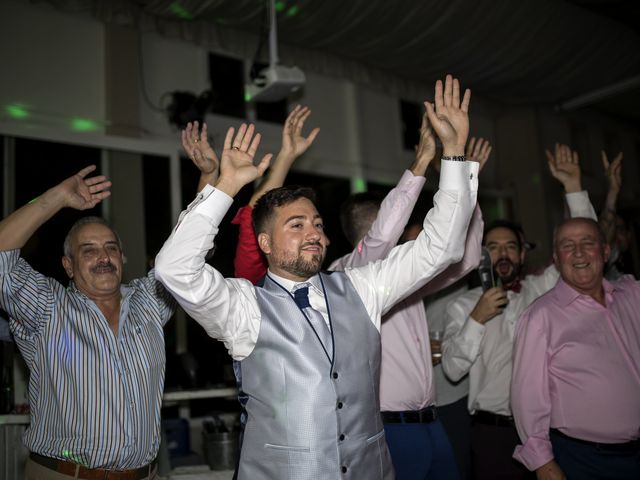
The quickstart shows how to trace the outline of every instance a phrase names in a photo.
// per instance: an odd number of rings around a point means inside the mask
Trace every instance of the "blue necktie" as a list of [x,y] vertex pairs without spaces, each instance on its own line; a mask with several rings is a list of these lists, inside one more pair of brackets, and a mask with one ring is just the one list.
[[308,284],[301,284],[302,286],[293,292],[295,302],[308,319],[326,350],[328,356],[332,357],[332,340],[330,330],[321,313],[311,307],[308,295],[309,289]]

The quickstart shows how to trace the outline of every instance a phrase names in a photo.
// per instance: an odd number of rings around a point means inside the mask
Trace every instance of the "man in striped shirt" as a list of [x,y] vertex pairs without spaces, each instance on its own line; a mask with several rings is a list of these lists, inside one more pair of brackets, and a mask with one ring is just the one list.
[[24,436],[25,445],[31,452],[26,468],[26,480],[81,478],[152,479],[156,477],[155,459],[160,441],[160,411],[165,365],[163,326],[173,314],[174,301],[156,281],[153,273],[125,285],[121,284],[123,261],[121,243],[116,233],[99,217],[84,217],[72,227],[64,243],[63,266],[70,279],[68,288],[34,270],[20,256],[20,250],[35,231],[62,208],[68,207],[80,210],[92,208],[109,195],[110,182],[103,176],[86,177],[96,166],[89,166],[47,191],[0,222],[0,306],[9,313],[11,330],[30,370],[29,395],[31,422]]

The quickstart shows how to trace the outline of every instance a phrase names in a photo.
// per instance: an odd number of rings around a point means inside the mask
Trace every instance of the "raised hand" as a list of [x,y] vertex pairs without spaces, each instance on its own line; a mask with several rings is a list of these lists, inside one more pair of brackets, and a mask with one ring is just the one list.
[[311,113],[311,110],[307,107],[303,107],[298,104],[288,116],[283,127],[282,136],[282,147],[279,155],[287,155],[285,156],[296,158],[303,154],[313,143],[320,130],[319,128],[314,128],[306,138],[302,134],[302,130],[305,122]]
[[481,171],[486,163],[488,159],[492,149],[492,147],[489,141],[482,138],[478,138],[476,142],[476,137],[471,137],[467,146],[466,153],[466,157],[468,161],[474,161],[479,163],[479,170]]
[[436,150],[436,141],[426,111],[423,115],[420,131],[420,138],[419,143],[416,149],[416,159],[411,168],[410,169],[414,175],[424,175],[427,168],[435,156]]
[[249,206],[254,206],[258,199],[267,192],[271,190],[282,186],[291,167],[298,157],[304,153],[313,143],[320,130],[319,128],[314,128],[306,138],[302,134],[302,130],[305,122],[311,113],[310,109],[306,107],[302,107],[298,105],[294,109],[288,116],[283,126],[282,135],[282,146],[268,173],[259,186],[254,192],[249,202]]
[[270,162],[272,155],[267,153],[258,164],[254,165],[253,161],[262,136],[258,133],[254,134],[255,127],[252,123],[248,126],[243,123],[236,134],[234,128],[229,128],[226,135],[221,159],[220,176],[215,187],[233,197],[245,185],[252,182],[263,174]]
[[613,161],[609,162],[605,151],[603,149],[601,153],[605,176],[607,177],[609,191],[619,193],[621,186],[621,172],[623,153],[620,151]]
[[79,210],[84,210],[92,208],[104,199],[110,196],[110,190],[111,182],[103,175],[88,178],[84,178],[97,168],[94,164],[81,170],[76,174],[62,182],[56,187],[63,196],[63,205],[72,208]]
[[22,248],[35,231],[61,209],[67,207],[82,210],[90,209],[109,196],[111,183],[102,175],[86,178],[88,174],[97,169],[94,164],[81,170],[76,174],[44,192],[41,196],[15,211],[0,222],[0,251],[4,251]]
[[190,121],[182,132],[181,138],[183,147],[187,155],[200,171],[204,175],[215,175],[219,167],[219,161],[213,149],[208,142],[207,126],[204,122],[199,133],[199,123],[196,121],[192,123]]
[[500,287],[495,287],[488,289],[483,293],[478,302],[470,314],[471,317],[480,324],[484,324],[502,312],[508,301],[506,292]]
[[464,97],[460,100],[460,81],[447,74],[444,86],[440,80],[436,81],[434,104],[425,101],[428,118],[433,128],[443,144],[443,156],[462,156],[469,132],[469,124],[468,111],[471,94],[469,89],[465,90]]
[[572,151],[569,146],[556,143],[554,155],[548,150],[544,150],[548,160],[549,168],[553,177],[562,183],[567,193],[571,193],[581,191],[581,173],[579,163],[578,152]]

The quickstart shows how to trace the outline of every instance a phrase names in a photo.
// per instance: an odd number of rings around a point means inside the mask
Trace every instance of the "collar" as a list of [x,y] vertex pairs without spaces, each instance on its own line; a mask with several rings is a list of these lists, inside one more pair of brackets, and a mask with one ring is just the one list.
[[[120,283],[121,304],[126,299],[133,294],[133,287],[128,284],[124,284]],[[70,278],[67,288],[67,290],[84,298],[93,302],[87,295],[78,289],[74,281]]]
[[[554,294],[559,303],[563,306],[567,306],[580,297],[587,296],[579,292],[569,285],[560,277],[554,289]],[[602,283],[607,304],[609,304],[612,299],[612,293],[619,289],[612,283],[603,278]]]
[[269,269],[267,275],[269,276],[288,291],[288,292],[293,293],[297,286],[301,284],[309,284],[312,289],[318,294],[324,298],[324,295],[320,280],[319,275],[317,274],[311,277],[304,282],[297,282],[280,276],[274,273]]

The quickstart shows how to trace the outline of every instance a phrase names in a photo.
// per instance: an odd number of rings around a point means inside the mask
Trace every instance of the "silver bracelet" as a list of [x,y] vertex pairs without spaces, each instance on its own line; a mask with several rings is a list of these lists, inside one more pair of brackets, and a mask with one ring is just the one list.
[[441,160],[452,161],[462,161],[460,162],[466,161],[466,157],[465,155],[462,155],[458,156],[443,156],[442,155]]

